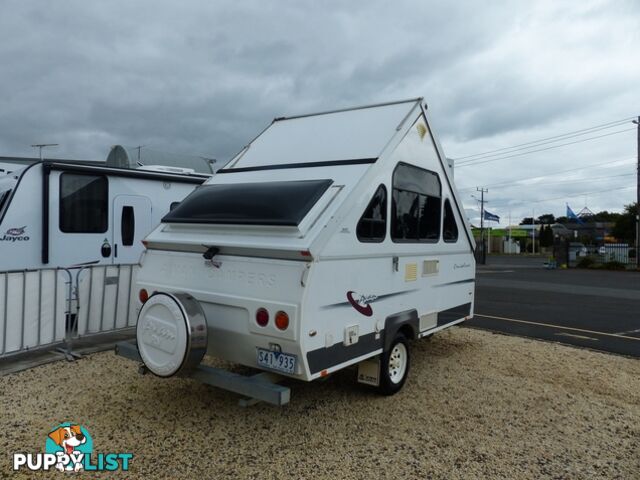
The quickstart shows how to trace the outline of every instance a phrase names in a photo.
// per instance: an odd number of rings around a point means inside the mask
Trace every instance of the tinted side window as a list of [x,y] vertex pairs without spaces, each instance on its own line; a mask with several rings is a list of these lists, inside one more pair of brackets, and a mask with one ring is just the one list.
[[225,184],[208,184],[198,187],[182,201],[161,220],[165,223],[185,223],[288,226],[298,226],[317,202],[322,197],[333,182],[331,179],[315,179],[313,180],[279,181]]
[[395,169],[393,179],[391,231],[392,239],[399,242],[437,242],[440,235],[441,211],[441,184],[437,174],[420,168],[400,163]]
[[132,246],[134,241],[135,233],[135,217],[134,208],[131,206],[122,206],[121,226],[122,246]]
[[458,238],[458,229],[456,221],[449,199],[445,200],[444,208],[443,231],[443,240],[446,242],[456,242]]
[[105,233],[108,228],[108,181],[106,177],[102,176],[68,173],[63,173],[60,177],[60,201],[59,224],[61,232],[70,233]]
[[374,195],[359,221],[357,225],[356,231],[359,241],[364,242],[382,242],[386,236],[387,202],[387,192],[385,186],[380,184]]

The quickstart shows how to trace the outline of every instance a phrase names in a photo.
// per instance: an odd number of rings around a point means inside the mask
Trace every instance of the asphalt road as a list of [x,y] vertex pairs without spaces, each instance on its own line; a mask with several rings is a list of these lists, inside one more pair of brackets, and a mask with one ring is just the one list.
[[505,333],[538,338],[632,356],[640,357],[640,273],[573,269],[569,270],[547,270],[542,267],[544,260],[538,257],[489,256],[487,265],[478,267],[476,288],[475,317],[466,325]]

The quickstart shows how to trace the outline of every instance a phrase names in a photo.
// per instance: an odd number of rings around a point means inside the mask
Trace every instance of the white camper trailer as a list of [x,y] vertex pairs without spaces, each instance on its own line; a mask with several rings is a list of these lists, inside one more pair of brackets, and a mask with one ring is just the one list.
[[[235,363],[309,382],[351,365],[359,365],[358,381],[378,386],[385,395],[401,389],[409,371],[409,342],[472,318],[475,274],[474,243],[444,155],[432,131],[422,98],[398,102],[277,119],[227,165],[175,208],[149,236],[137,282],[143,304],[137,322],[137,350],[147,369],[159,376],[192,375],[205,381],[207,372],[197,365],[206,353]],[[254,395],[223,378],[211,383],[269,401],[269,395]],[[265,383],[262,376],[256,384],[258,390]],[[121,355],[134,356],[122,346]],[[288,395],[273,402],[285,404]]]

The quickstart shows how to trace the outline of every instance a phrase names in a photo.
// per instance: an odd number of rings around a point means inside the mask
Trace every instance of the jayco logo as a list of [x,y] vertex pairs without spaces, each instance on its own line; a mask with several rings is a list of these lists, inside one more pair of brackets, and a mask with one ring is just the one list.
[[68,422],[59,425],[48,434],[45,447],[45,453],[13,453],[13,470],[47,471],[54,468],[61,472],[98,471],[114,471],[118,470],[129,471],[129,461],[133,458],[133,453],[103,453],[93,454],[93,441],[85,427]]
[[11,242],[22,241],[28,241],[30,237],[25,235],[26,225],[21,227],[8,229],[5,233],[0,239],[0,241],[7,241]]

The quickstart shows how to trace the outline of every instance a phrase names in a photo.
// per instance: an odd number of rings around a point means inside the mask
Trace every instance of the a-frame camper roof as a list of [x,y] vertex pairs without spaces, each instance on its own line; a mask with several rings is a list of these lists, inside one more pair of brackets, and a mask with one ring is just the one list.
[[[329,241],[347,215],[361,215],[361,203],[368,200],[371,192],[366,192],[373,181],[379,181],[379,175],[391,172],[394,163],[412,151],[412,147],[397,149],[417,122],[425,121],[420,138],[432,138],[433,149],[425,151],[425,161],[441,174],[441,181],[450,191],[471,248],[473,244],[446,160],[435,136],[431,131],[422,98],[291,117],[277,118],[226,165],[163,220],[163,225],[147,238],[155,246],[182,244],[199,251],[205,245],[214,245],[227,253],[241,249],[318,253]],[[304,210],[299,197],[288,197],[282,189],[283,182],[302,195],[313,182],[321,182],[324,186],[315,203],[311,201]],[[291,211],[286,220],[270,221],[275,210]],[[254,193],[247,192],[251,184]],[[431,137],[423,137],[428,131]],[[361,250],[368,247],[359,244]]]
[[306,165],[327,162],[370,162],[378,158],[394,135],[414,109],[418,107],[422,98],[408,100],[297,116],[277,118],[227,165],[226,169],[247,169],[271,166]]

